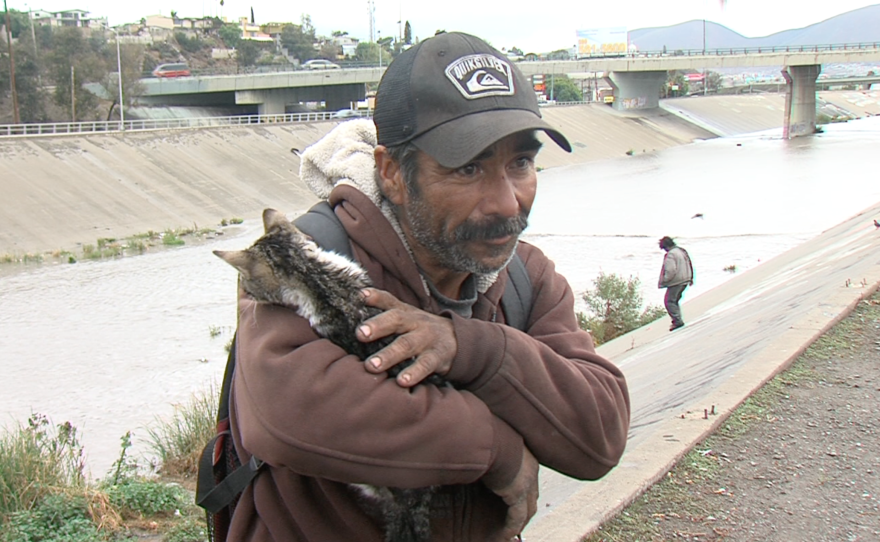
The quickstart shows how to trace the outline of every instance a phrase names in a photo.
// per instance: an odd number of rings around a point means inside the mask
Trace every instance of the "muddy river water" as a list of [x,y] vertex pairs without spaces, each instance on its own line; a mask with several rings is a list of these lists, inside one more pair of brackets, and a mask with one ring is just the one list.
[[[782,140],[778,131],[702,142],[665,151],[543,171],[527,239],[546,250],[579,293],[586,290],[599,272],[639,277],[646,303],[662,304],[662,292],[655,287],[663,253],[657,248],[657,238],[670,234],[689,250],[696,269],[697,281],[684,298],[684,312],[687,317],[687,301],[734,276],[724,269],[733,265],[740,274],[801,243],[880,200],[880,117],[827,127],[825,134],[791,141]],[[226,355],[224,348],[235,327],[235,271],[210,253],[215,249],[244,248],[261,233],[257,221],[250,221],[205,244],[115,260],[5,268],[0,279],[0,422],[7,426],[25,422],[30,413],[45,414],[54,422],[70,421],[80,429],[92,476],[103,477],[119,452],[120,437],[130,430],[134,433],[135,452],[147,454],[146,428],[222,376]]]

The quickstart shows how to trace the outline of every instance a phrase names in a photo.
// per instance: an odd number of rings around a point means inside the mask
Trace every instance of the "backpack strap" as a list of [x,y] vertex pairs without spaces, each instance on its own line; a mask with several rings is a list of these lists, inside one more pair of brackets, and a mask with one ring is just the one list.
[[532,304],[532,283],[522,260],[516,252],[507,266],[508,278],[501,300],[501,305],[508,325],[522,331],[526,331]]
[[264,463],[253,455],[249,462],[239,466],[231,473],[218,482],[214,476],[214,466],[223,460],[222,453],[226,444],[225,440],[231,437],[229,426],[229,402],[231,386],[236,360],[236,334],[233,338],[230,348],[219,400],[217,418],[217,433],[203,450],[199,460],[196,493],[196,504],[211,514],[216,514],[231,503],[250,484]]
[[296,227],[315,241],[318,246],[326,250],[331,250],[350,259],[352,258],[352,251],[349,237],[340,220],[327,201],[323,200],[314,205],[305,213],[293,220]]

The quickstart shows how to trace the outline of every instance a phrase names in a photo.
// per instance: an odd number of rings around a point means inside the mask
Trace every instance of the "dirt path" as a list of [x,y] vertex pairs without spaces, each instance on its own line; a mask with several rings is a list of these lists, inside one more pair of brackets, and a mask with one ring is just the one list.
[[880,294],[876,293],[858,305],[854,312],[813,344],[786,372],[779,375],[740,407],[717,432],[697,445],[666,477],[585,541],[621,542],[683,540],[702,541],[880,541]]

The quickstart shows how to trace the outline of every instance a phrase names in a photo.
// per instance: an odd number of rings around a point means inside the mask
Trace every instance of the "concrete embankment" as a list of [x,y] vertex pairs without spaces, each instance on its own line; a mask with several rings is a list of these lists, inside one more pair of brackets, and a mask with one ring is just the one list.
[[[98,238],[118,238],[171,228],[216,226],[223,218],[257,218],[268,205],[292,214],[305,209],[316,199],[298,177],[299,159],[290,149],[304,149],[333,128],[335,121],[309,124],[264,125],[256,127],[210,128],[116,134],[0,139],[0,254],[18,255],[64,249],[74,251],[79,243],[95,243]],[[575,149],[570,155],[550,144],[539,155],[538,166],[548,168],[626,155],[627,151],[650,152],[714,136],[663,110],[623,115],[603,105],[544,108],[545,117],[567,135]]]

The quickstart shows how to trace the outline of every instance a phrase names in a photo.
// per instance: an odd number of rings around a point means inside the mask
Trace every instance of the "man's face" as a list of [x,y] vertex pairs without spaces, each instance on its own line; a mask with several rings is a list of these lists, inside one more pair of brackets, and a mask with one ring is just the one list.
[[414,250],[424,256],[429,265],[457,272],[486,273],[502,270],[512,256],[518,239],[525,227],[536,192],[535,158],[541,144],[532,132],[522,132],[502,139],[483,151],[469,163],[457,169],[445,168],[424,152],[418,155],[419,174],[407,187],[407,200],[402,209],[403,217],[415,242]]

